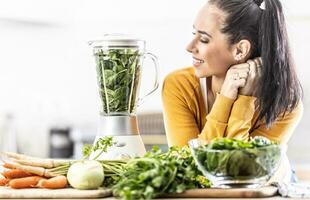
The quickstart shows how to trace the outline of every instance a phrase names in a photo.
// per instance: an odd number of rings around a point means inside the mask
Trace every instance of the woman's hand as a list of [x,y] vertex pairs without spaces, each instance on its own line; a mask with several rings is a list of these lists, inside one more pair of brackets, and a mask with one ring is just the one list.
[[248,76],[246,80],[246,84],[238,90],[240,95],[252,96],[256,96],[256,91],[259,78],[260,80],[261,75],[261,71],[262,61],[260,57],[252,60],[248,60],[247,62],[249,65],[249,72]]
[[249,64],[245,63],[240,64],[234,65],[227,71],[226,76],[224,82],[221,89],[221,94],[227,97],[235,100],[237,97],[238,93],[238,89],[245,86],[249,71]]
[[248,95],[250,96],[254,94],[255,85],[256,85],[258,80],[260,76],[260,73],[259,66],[261,66],[261,58],[257,58],[253,60],[249,60],[245,63],[234,65],[227,71],[224,83],[223,84],[221,90],[221,94],[227,97],[235,100],[237,98],[239,87],[240,89],[239,94],[244,95]]

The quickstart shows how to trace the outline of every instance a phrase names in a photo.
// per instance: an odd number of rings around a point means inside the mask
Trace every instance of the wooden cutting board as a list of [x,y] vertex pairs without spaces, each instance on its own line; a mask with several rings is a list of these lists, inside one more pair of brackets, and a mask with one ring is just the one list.
[[[30,199],[48,198],[51,199],[74,199],[83,198],[87,199],[96,198],[100,198],[112,196],[112,193],[110,189],[88,190],[78,190],[70,188],[54,190],[42,189],[20,189],[16,190],[6,187],[0,187],[0,199],[23,199],[21,198]],[[197,189],[192,189],[180,194],[170,194],[164,195],[161,197],[178,198],[248,198],[269,197],[277,195],[277,188],[272,186],[267,186],[260,188],[254,189],[244,188],[222,189],[217,188]]]
[[94,190],[79,190],[71,188],[59,189],[52,190],[46,189],[40,189],[36,188],[32,189],[12,189],[8,187],[0,187],[0,199],[40,199],[44,198],[55,199],[79,199],[83,198],[87,199],[94,198],[100,198],[105,197],[112,196],[112,193],[110,189],[103,189],[105,188]]
[[271,197],[277,195],[278,190],[276,187],[270,186],[266,186],[264,187],[252,189],[250,188],[227,188],[229,189],[216,188],[196,189],[188,190],[185,192],[180,194],[176,194],[166,195],[163,197],[180,198],[252,198]]
[[195,189],[187,190],[186,192],[179,194],[168,195],[164,195],[164,197],[181,198],[253,198],[268,197],[275,196],[277,193],[277,188],[272,186],[267,186],[253,189],[249,188],[231,188],[227,189],[217,188]]

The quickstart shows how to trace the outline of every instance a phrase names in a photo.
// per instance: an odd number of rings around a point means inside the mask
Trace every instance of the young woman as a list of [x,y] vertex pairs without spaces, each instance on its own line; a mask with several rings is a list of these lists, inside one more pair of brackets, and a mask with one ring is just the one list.
[[[169,145],[184,146],[192,139],[197,137],[206,142],[219,137],[236,138],[246,140],[255,136],[263,136],[286,145],[302,115],[303,109],[301,100],[302,92],[300,84],[297,78],[289,47],[287,33],[281,3],[277,0],[209,0],[207,4],[200,10],[194,23],[193,38],[187,48],[193,58],[193,66],[176,71],[168,75],[164,81],[162,93],[166,133]],[[280,167],[269,182],[280,181],[288,182],[296,180],[291,170],[287,157],[282,160]]]
[[187,48],[193,58],[193,66],[176,71],[168,75],[164,82],[162,93],[164,111],[165,127],[169,145],[185,146],[189,140],[198,137],[207,142],[214,138],[221,137],[235,138],[247,140],[251,137],[260,135],[283,144],[287,143],[302,115],[301,88],[295,72],[294,65],[289,47],[282,7],[279,0],[235,0],[209,0],[207,4],[200,10],[194,23],[193,38]]

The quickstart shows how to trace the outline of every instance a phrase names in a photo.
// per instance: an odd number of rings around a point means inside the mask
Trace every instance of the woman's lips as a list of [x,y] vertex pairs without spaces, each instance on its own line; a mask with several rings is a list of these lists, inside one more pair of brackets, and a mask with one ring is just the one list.
[[196,58],[194,56],[193,58],[193,66],[198,67],[203,63],[204,63],[204,61]]

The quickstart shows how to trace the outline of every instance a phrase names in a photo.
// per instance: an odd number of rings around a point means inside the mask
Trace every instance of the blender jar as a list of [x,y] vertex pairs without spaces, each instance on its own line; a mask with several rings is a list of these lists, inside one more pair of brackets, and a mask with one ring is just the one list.
[[158,87],[158,66],[156,57],[154,55],[145,52],[145,42],[146,41],[119,34],[115,34],[111,35],[105,35],[104,39],[90,42],[93,48],[95,58],[100,99],[101,99],[101,114],[105,116],[122,115],[135,115],[137,106],[142,99],[138,99],[140,85],[143,60],[147,57],[149,57],[153,60],[155,68],[155,82],[153,88],[146,96],[147,96],[154,92]]

